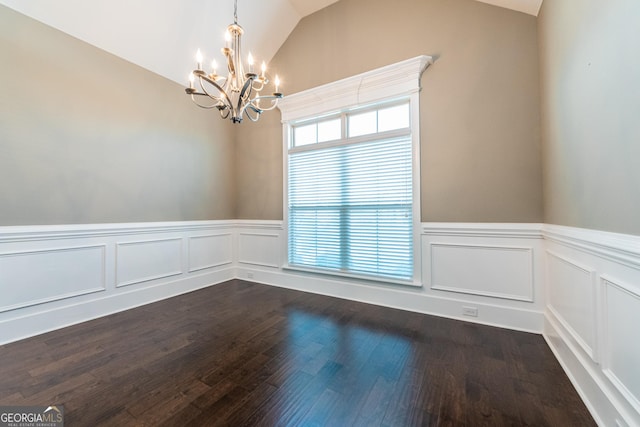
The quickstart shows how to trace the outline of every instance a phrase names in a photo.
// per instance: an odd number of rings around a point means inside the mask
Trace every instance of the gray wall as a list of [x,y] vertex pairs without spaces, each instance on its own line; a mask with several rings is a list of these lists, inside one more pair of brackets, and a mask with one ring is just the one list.
[[[0,6],[0,50],[3,56],[0,98],[0,225],[120,222],[245,218],[249,219],[281,219],[283,194],[282,169],[282,133],[278,112],[267,113],[259,122],[235,126],[193,106],[184,96],[183,87],[21,15]],[[422,77],[421,109],[422,147],[422,221],[535,222],[542,221],[542,187],[540,151],[536,18],[470,0],[343,0],[302,20],[272,62],[271,67],[282,75],[284,92],[292,93],[422,54],[437,55],[437,61]]]
[[194,106],[179,85],[6,8],[0,5],[0,51],[1,55],[0,102],[0,226],[17,225],[228,219],[235,218],[234,135],[232,125]]
[[[536,17],[468,0],[342,0],[337,3],[303,19],[273,59],[270,67],[283,78],[282,91],[293,93],[422,54],[438,56],[437,62],[423,74],[421,100],[421,151],[422,221],[482,222],[540,222],[542,218],[542,197],[537,38]],[[237,148],[238,217],[254,219],[282,219],[282,131],[277,119],[265,115],[260,123],[238,127]]]
[[640,3],[636,0],[544,0],[538,26],[540,49],[544,168],[544,202],[545,222],[564,225],[640,235]]

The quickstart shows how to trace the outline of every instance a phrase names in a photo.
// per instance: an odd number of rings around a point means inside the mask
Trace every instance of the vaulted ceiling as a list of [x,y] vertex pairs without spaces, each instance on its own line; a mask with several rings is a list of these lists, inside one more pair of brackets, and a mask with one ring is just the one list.
[[[162,0],[28,0],[0,0],[2,4],[102,49],[179,83],[184,84],[194,64],[194,56],[197,49],[201,48],[206,58],[206,65],[216,56],[219,64],[223,62],[219,49],[222,45],[224,32],[228,24],[233,22],[233,0],[194,0],[184,1]],[[339,0],[238,0],[238,21],[245,29],[243,48],[247,54],[250,50],[258,61],[269,61],[302,18],[334,3]],[[537,14],[543,0],[477,0],[483,2],[533,15]]]

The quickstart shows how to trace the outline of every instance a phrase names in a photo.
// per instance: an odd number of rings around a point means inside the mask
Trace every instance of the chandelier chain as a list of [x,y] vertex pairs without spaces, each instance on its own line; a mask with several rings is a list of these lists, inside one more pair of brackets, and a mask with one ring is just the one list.
[[236,24],[238,23],[237,12],[237,0],[234,0],[234,23]]

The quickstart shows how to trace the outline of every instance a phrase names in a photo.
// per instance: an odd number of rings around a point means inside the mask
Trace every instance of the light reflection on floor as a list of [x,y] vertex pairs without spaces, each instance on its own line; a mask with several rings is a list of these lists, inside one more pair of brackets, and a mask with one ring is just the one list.
[[[277,388],[275,399],[279,405],[274,405],[269,419],[288,420],[295,409],[297,417],[291,425],[301,422],[301,408],[308,406],[304,421],[333,418],[339,419],[347,414],[314,414],[314,408],[325,408],[331,400],[352,401],[354,405],[334,405],[340,408],[349,408],[353,411],[372,415],[372,419],[381,419],[390,400],[389,390],[412,390],[411,385],[404,382],[412,375],[402,376],[404,367],[411,368],[413,346],[411,340],[391,332],[387,329],[344,319],[337,320],[328,315],[312,313],[297,308],[288,310],[287,317],[288,338],[287,343],[287,379]],[[360,406],[363,410],[357,411]]]

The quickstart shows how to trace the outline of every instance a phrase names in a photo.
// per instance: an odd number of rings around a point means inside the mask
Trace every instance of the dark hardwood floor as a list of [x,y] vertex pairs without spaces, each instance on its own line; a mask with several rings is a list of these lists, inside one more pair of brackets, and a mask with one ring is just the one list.
[[240,281],[233,281],[0,347],[0,405],[64,404],[66,426],[244,426],[591,426],[596,425],[541,336],[434,317]]

